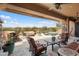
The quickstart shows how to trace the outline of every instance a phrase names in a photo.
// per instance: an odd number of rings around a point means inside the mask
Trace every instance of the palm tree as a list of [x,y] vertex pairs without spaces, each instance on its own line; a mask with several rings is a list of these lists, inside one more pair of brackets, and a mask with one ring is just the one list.
[[2,24],[3,22],[0,18],[0,31],[2,28]]
[[0,18],[0,48],[1,50],[2,42],[2,24],[3,22]]

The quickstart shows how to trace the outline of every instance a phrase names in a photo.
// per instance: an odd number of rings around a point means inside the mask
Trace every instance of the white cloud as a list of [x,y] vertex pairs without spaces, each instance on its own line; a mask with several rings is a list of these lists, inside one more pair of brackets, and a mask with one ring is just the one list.
[[20,23],[16,20],[18,19],[13,19],[12,17],[3,15],[0,15],[0,16],[4,22],[4,26],[9,27],[7,26],[18,27],[41,27],[45,26],[50,27],[48,26],[53,26],[53,22],[45,21],[40,21],[36,23],[28,23],[30,24],[26,23],[27,24],[23,23]]
[[42,21],[37,23],[39,25],[45,25],[43,26],[48,25],[53,25],[53,22]]
[[0,15],[0,17],[4,22],[4,24],[9,24],[7,23],[13,24],[17,24],[17,23],[16,19],[12,19],[12,21],[10,16],[2,15]]
[[0,18],[3,20],[7,20],[12,18],[9,16],[4,15],[0,15]]
[[36,23],[38,24],[35,26],[40,27],[45,27],[43,26],[51,27],[55,27],[56,26],[56,22],[52,21],[41,21]]
[[37,23],[39,24],[48,24],[48,22],[42,21],[40,22]]

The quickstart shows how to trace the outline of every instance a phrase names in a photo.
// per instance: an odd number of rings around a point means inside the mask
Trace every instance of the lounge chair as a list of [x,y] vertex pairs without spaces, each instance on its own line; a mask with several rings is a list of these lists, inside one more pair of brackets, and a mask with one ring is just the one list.
[[37,56],[41,55],[44,50],[46,54],[47,47],[42,44],[36,44],[33,38],[29,37],[28,36],[29,45],[30,43],[30,48],[32,52],[32,55]]

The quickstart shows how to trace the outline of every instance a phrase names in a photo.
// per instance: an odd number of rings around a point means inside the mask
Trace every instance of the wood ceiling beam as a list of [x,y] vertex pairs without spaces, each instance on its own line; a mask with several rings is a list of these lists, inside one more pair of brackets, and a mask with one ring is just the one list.
[[41,5],[34,3],[26,3],[28,4],[24,3],[23,4],[21,3],[16,4],[18,3],[13,3],[15,4],[11,4],[17,6],[28,9],[39,12],[45,14],[58,18],[62,19],[66,19],[66,15],[65,17],[64,15],[57,12],[53,10],[49,11],[51,10],[47,10],[50,8],[47,8]]
[[35,11],[28,9],[16,6],[15,5],[7,4],[7,6],[6,10],[9,11],[18,13],[26,15],[28,15],[26,14],[30,15],[34,16],[32,15],[43,18],[52,19],[56,21],[59,21],[59,18],[54,17],[40,12]]
[[5,10],[7,8],[6,4],[0,4],[0,10]]
[[[50,19],[57,21],[59,21],[59,19],[62,20],[62,19],[66,19],[67,17],[63,15],[58,13],[59,12],[53,11],[49,11],[48,8],[44,7],[44,6],[32,3],[31,4],[29,3],[25,4],[27,3],[23,3],[23,5],[20,3],[15,4],[17,3],[13,4],[15,3],[11,4],[0,4],[0,10],[4,10],[12,12],[26,15],[30,15],[30,16],[43,18]],[[72,20],[73,22],[73,19],[69,19]]]

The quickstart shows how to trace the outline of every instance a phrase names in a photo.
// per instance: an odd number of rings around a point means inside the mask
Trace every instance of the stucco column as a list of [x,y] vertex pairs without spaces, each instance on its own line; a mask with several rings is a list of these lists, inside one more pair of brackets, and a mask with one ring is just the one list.
[[71,32],[71,36],[75,36],[75,22],[71,21],[69,21],[69,32]]
[[66,25],[66,21],[65,20],[61,20],[60,22],[61,26],[61,30],[60,28],[61,32],[62,34],[65,30]]

